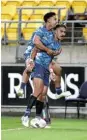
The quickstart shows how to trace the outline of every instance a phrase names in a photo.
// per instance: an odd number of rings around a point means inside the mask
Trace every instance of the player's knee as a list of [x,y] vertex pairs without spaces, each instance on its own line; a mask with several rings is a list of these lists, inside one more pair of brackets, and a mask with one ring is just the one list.
[[42,100],[44,101],[47,95],[47,91],[43,91],[42,96]]
[[45,102],[44,101],[46,97],[47,93],[43,92],[42,93],[38,98],[38,100],[40,100],[41,102]]
[[40,99],[41,102],[45,102],[44,101],[46,97],[47,96],[42,95],[42,97]]
[[41,94],[38,98],[39,101],[43,102],[44,100],[43,99],[43,95]]
[[55,74],[60,75],[62,71],[62,68],[57,64],[56,63],[53,67],[53,70]]

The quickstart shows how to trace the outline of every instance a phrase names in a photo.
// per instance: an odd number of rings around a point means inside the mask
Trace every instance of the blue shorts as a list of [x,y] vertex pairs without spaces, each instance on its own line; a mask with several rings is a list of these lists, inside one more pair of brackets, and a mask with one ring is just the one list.
[[36,77],[37,78],[39,78],[43,80],[45,86],[49,86],[49,74],[50,74],[48,69],[47,69],[41,65],[37,63],[36,62],[34,69],[35,70],[31,73],[31,77],[32,79]]

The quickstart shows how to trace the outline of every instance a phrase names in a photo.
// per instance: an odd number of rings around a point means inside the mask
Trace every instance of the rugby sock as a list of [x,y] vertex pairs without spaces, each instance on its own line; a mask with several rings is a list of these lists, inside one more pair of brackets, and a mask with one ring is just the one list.
[[23,89],[23,91],[26,85],[26,83],[22,82],[21,85],[21,89]]
[[44,103],[44,107],[42,111],[42,116],[44,120],[45,120],[47,124],[50,124],[51,122],[50,114],[49,110],[49,106],[48,101],[45,101]]
[[32,95],[28,101],[27,109],[26,110],[24,116],[28,116],[29,118],[31,111],[31,107],[32,109],[33,105],[35,105],[37,98]]
[[28,107],[28,110],[27,108],[24,114],[24,116],[28,116],[29,118],[31,111]]
[[38,100],[36,102],[36,117],[40,117],[43,109],[44,103]]
[[62,93],[61,87],[56,87],[56,90],[55,88],[57,95],[58,93],[58,95]]

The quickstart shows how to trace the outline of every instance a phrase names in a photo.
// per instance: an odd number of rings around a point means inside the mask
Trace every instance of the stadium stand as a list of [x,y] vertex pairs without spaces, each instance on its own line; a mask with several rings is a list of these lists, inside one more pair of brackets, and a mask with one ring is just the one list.
[[54,5],[55,4],[51,1],[40,1],[38,6],[42,6],[41,7],[45,6],[49,7]]
[[68,1],[57,1],[55,4],[55,6],[63,7],[70,8],[70,2]]
[[[22,20],[27,21],[28,19],[27,15],[26,14],[22,14],[22,18],[21,16]],[[19,16],[20,15],[16,14],[15,15],[13,18],[13,20],[17,20],[18,21],[19,20]]]
[[20,6],[20,2],[18,1],[7,1],[6,6],[10,7],[9,6],[11,5],[18,6]]
[[83,34],[84,38],[86,41],[87,43],[87,27],[84,27],[83,30]]
[[4,6],[5,6],[5,4],[2,0],[1,2],[1,7]]
[[[61,14],[60,21],[64,20],[67,15],[67,13],[70,7],[70,2],[67,0],[65,1],[56,1],[55,6],[61,7],[65,7],[65,9],[61,9]],[[53,11],[56,13],[58,13],[58,11],[56,10]]]
[[[37,3],[34,1],[23,1],[21,5],[21,6],[26,7],[32,7],[37,6]],[[22,12],[22,14],[27,14],[28,18],[29,17],[33,14],[34,10],[32,9],[25,9],[27,10],[23,9]]]
[[[25,0],[2,0],[1,3],[2,8],[1,9],[1,19],[4,21],[14,21],[11,23],[6,23],[6,27],[7,35],[9,36],[8,39],[12,40],[12,38],[10,38],[11,31],[13,31],[12,34],[16,34],[15,33],[17,34],[18,28],[18,23],[14,23],[14,22],[19,20],[19,17],[17,8],[21,6],[22,7],[28,7],[28,6],[33,8],[34,6],[39,7],[50,7],[48,8],[55,6],[61,7],[65,7],[67,9],[62,9],[61,11],[61,15],[60,19],[61,21],[66,20],[67,14],[70,8],[71,9],[73,10],[73,14],[77,14],[80,13],[84,15],[87,8],[87,0],[69,0],[31,0],[33,1]],[[57,13],[58,15],[58,10],[56,9],[27,9],[23,9],[22,12],[22,21],[30,21],[30,23],[22,23],[21,25],[21,29],[23,32],[25,40],[31,37],[26,37],[25,34],[25,28],[28,33],[26,33],[27,34],[31,35],[32,33],[30,32],[29,34],[29,30],[38,28],[41,24],[42,26],[43,19],[43,15],[48,12],[51,11],[53,11]],[[84,38],[86,38],[86,34],[83,28],[83,34]],[[2,23],[2,31],[5,26],[4,27],[4,23]],[[14,40],[16,39],[16,35],[15,35]],[[32,20],[32,24],[31,22]],[[39,24],[38,22],[39,20]],[[7,29],[8,27],[8,31]],[[9,30],[9,34],[8,32]],[[82,18],[83,20],[83,17]],[[33,30],[32,31],[33,33]]]
[[25,26],[28,28],[38,28],[43,24],[41,23],[29,23]]
[[1,14],[2,21],[3,20],[12,20],[12,16],[9,14]]
[[45,10],[41,9],[36,9],[35,11],[34,9],[34,14],[42,14],[43,15],[50,11],[49,9],[43,9]]
[[[11,23],[9,26],[9,28],[18,28],[18,23]],[[22,23],[21,25],[21,29],[25,27],[26,27],[26,23]]]
[[22,31],[23,35],[25,40],[29,40],[31,38],[32,34],[36,29],[37,28],[23,28]]
[[18,32],[17,34],[18,30],[17,32],[18,28],[7,28],[7,34],[8,40],[13,40],[11,41],[16,40],[18,40]]
[[[38,5],[40,7],[50,7],[54,6],[54,2],[51,0],[43,0],[39,2]],[[43,15],[51,10],[49,9],[43,9],[45,10],[41,9],[38,9],[34,10],[34,13],[37,14],[43,14]]]
[[[8,14],[12,17],[15,15],[16,11],[16,6],[12,5],[5,5],[7,6],[2,6],[1,10],[1,14]],[[4,19],[5,19],[5,18],[4,17]]]
[[8,0],[1,0],[1,4],[2,2],[5,6]]
[[76,1],[74,0],[72,3],[72,7],[74,14],[77,13],[84,13],[86,11],[87,5],[86,1]]
[[4,28],[4,23],[1,23],[1,28]]
[[[11,23],[9,27],[10,28],[17,28],[18,30],[18,23]],[[22,21],[28,21],[28,19],[27,15],[23,14],[22,15]],[[18,21],[19,19],[19,18],[18,14],[15,14],[14,18],[13,16],[13,21]],[[21,26],[21,28],[24,28],[26,25],[26,23],[22,23]],[[10,30],[13,31],[15,30]]]
[[22,14],[28,15],[27,16],[29,19],[30,17],[34,12],[33,11],[35,10],[29,9],[23,9],[22,12]]
[[24,2],[20,5],[25,6],[31,6],[29,7],[37,6],[37,3],[34,1],[25,1],[27,0],[23,1]]
[[1,28],[1,38],[3,38],[4,32],[4,28],[2,26]]
[[32,16],[31,14],[30,20],[35,21],[43,21],[43,15],[41,14],[33,14]]

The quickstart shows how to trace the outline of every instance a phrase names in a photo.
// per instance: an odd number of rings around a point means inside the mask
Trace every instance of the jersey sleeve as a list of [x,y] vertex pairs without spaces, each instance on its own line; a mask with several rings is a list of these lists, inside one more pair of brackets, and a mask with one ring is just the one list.
[[38,28],[35,32],[34,37],[35,35],[40,37],[41,38],[42,38],[44,34],[44,30],[43,32],[42,28]]

